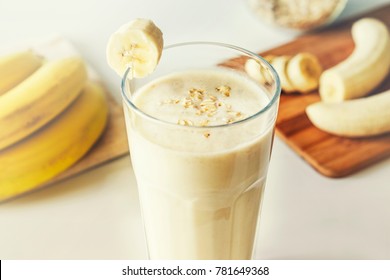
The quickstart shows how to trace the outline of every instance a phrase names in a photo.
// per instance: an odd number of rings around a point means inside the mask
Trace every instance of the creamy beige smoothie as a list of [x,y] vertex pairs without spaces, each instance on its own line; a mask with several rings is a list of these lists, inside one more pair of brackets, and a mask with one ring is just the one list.
[[244,76],[229,70],[214,69],[204,70],[184,71],[167,75],[148,83],[133,94],[132,101],[138,109],[152,117],[148,118],[126,108],[126,117],[132,161],[138,185],[149,254],[151,259],[251,259],[258,214],[263,192],[272,143],[273,121],[245,120],[259,111],[269,103],[269,99],[261,86]]

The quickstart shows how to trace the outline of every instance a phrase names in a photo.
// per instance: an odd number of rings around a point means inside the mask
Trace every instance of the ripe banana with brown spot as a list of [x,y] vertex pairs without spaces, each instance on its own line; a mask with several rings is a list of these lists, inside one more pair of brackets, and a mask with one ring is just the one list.
[[385,91],[385,92],[368,97],[336,103],[320,102],[309,105],[306,109],[306,113],[313,124],[320,129],[329,133],[341,136],[354,137],[374,136],[390,132],[390,90]]
[[21,52],[15,53],[10,54],[0,57],[0,96],[17,85],[29,76],[41,66],[43,62],[42,58],[37,55],[31,51],[25,51]]
[[103,132],[107,122],[108,108],[103,88],[96,84],[88,83],[74,102],[64,111],[54,119],[39,130],[16,144],[1,151],[0,152],[0,201],[5,200],[29,191],[46,182],[72,165],[80,159],[94,144]]
[[389,73],[390,65],[390,39],[389,32],[385,24],[378,20],[373,18],[364,18],[355,22],[352,27],[352,36],[355,44],[355,48],[350,56],[339,64],[323,72],[320,78],[320,87],[319,89],[322,100],[326,102],[338,102],[350,99],[358,98],[366,95],[379,85]]
[[87,78],[86,68],[82,59],[74,57],[48,62],[46,63],[25,80],[0,97],[0,150],[14,144],[40,128],[51,120],[73,102],[80,93],[86,82]]

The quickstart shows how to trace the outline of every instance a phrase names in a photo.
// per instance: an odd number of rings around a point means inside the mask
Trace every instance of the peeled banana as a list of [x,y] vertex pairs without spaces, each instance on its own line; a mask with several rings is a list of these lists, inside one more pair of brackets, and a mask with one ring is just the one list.
[[92,146],[97,140],[103,131],[107,121],[108,108],[103,89],[97,84],[88,83],[78,98],[64,111],[53,120],[41,129],[14,145],[4,150],[0,151],[0,201],[16,196],[31,190],[55,176],[69,167],[81,158]]
[[358,98],[366,95],[382,82],[389,72],[390,66],[390,41],[389,32],[385,24],[378,20],[373,18],[364,18],[354,23],[352,27],[352,36],[355,44],[355,48],[353,52],[348,58],[337,65],[323,72],[320,78],[320,85],[319,89],[322,100],[326,102],[338,102],[350,99]]
[[25,79],[40,67],[43,63],[42,58],[35,54],[31,51],[24,51],[0,57],[0,96],[21,82]]
[[341,136],[354,137],[373,136],[390,132],[390,90],[385,91],[385,92],[368,97],[336,103],[320,102],[309,105],[306,109],[306,113],[313,124],[320,129],[333,134]]
[[119,76],[123,76],[126,70],[130,67],[131,71],[130,74],[135,78],[141,78],[153,72],[160,59],[163,47],[163,39],[161,30],[150,20],[146,19],[136,19],[119,28],[119,30],[112,34],[108,42],[106,52],[107,61],[109,65]]
[[43,126],[51,120],[68,106],[80,93],[87,80],[87,75],[85,66],[82,59],[73,57],[49,62],[46,63],[25,80],[0,97],[0,150],[1,150],[19,141]]

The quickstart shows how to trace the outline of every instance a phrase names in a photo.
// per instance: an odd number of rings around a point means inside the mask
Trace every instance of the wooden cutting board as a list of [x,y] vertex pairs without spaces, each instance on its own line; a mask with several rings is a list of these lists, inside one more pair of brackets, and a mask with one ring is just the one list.
[[[306,95],[281,95],[279,112],[276,124],[276,134],[283,140],[296,152],[322,174],[329,177],[344,177],[360,170],[390,156],[390,134],[376,137],[355,139],[339,137],[323,132],[312,125],[305,113],[305,108],[310,104],[321,100],[317,92]],[[305,51],[310,52],[316,55],[325,69],[334,66],[349,56],[353,50],[354,46],[350,32],[352,23],[356,20],[363,17],[373,17],[381,20],[386,23],[390,31],[390,5],[386,5],[375,10],[343,22],[321,31],[304,35],[293,41],[259,54],[263,56],[271,54],[276,55],[291,55]],[[374,94],[390,88],[390,74],[386,79],[373,93]],[[241,57],[229,62],[243,65],[244,61]]]

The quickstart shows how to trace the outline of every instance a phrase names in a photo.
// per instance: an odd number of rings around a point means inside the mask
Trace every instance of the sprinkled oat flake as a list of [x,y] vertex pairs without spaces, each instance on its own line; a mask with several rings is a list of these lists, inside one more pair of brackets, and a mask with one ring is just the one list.
[[[233,123],[243,118],[243,114],[241,112],[232,110],[232,105],[226,103],[227,99],[231,96],[231,87],[226,85],[222,85],[215,88],[215,90],[221,95],[218,96],[211,94],[204,89],[200,88],[190,88],[188,91],[186,96],[179,99],[172,99],[164,101],[163,104],[170,104],[178,106],[182,106],[184,110],[195,110],[195,116],[205,116],[206,118],[197,122],[186,119],[179,119],[177,123],[184,126],[209,126],[212,117],[217,117],[218,114],[223,115],[229,114],[229,118],[222,118],[223,123],[228,124]],[[223,100],[219,99],[223,97]],[[214,118],[213,120],[218,120]]]
[[226,85],[224,85],[216,87],[216,91],[217,91],[222,94],[226,96],[227,97],[231,96],[230,95],[231,87]]

